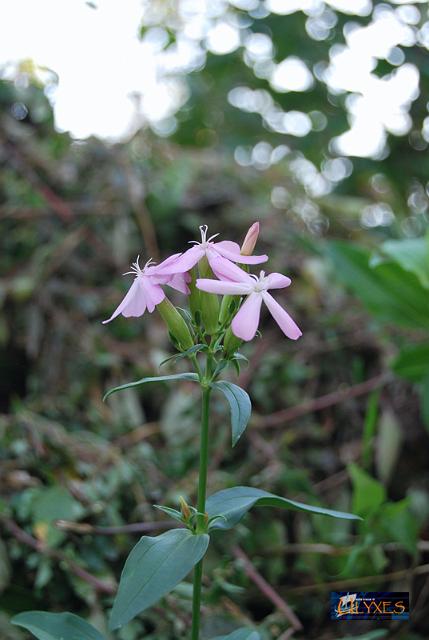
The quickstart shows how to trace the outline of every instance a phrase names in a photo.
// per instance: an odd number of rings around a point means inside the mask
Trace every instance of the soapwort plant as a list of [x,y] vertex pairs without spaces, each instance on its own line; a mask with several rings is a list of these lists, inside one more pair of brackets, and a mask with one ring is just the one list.
[[[156,537],[143,536],[131,551],[125,563],[110,616],[109,627],[113,631],[122,627],[170,592],[193,570],[192,626],[188,633],[191,640],[199,640],[202,591],[203,563],[213,530],[226,531],[235,526],[253,506],[271,506],[314,513],[344,519],[358,519],[351,514],[305,504],[252,487],[239,486],[225,489],[207,497],[207,483],[210,435],[210,404],[213,396],[221,393],[230,407],[232,447],[236,445],[247,426],[251,413],[251,401],[245,390],[220,376],[231,366],[239,374],[241,362],[247,359],[239,352],[243,341],[251,341],[257,333],[263,301],[285,337],[295,340],[301,337],[301,330],[283,307],[275,300],[270,291],[287,287],[291,284],[290,278],[279,273],[266,274],[263,270],[257,275],[250,273],[250,267],[264,263],[269,259],[267,255],[253,255],[259,232],[259,222],[250,228],[241,247],[230,241],[214,241],[218,234],[208,237],[208,226],[200,226],[201,240],[185,251],[171,256],[159,264],[149,261],[141,268],[139,256],[127,274],[134,277],[130,289],[106,323],[110,322],[120,315],[129,318],[157,311],[165,324],[176,353],[167,360],[187,359],[192,368],[189,372],[145,378],[110,389],[104,399],[122,390],[158,382],[191,381],[200,387],[201,407],[199,474],[195,505],[189,505],[182,497],[177,508],[166,505],[154,505],[178,522],[178,526]],[[103,640],[102,635],[84,620],[70,613],[27,612],[16,616],[13,622],[26,628],[41,640],[61,638],[65,640]],[[165,287],[176,289],[189,298],[188,310],[176,308],[167,297]],[[257,640],[260,636],[255,630],[243,628],[221,638]]]

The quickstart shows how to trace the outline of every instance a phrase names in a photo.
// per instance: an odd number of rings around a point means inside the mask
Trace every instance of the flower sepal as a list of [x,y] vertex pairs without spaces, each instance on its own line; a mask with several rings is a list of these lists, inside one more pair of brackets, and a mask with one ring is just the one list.
[[175,354],[167,358],[160,363],[159,368],[170,362],[171,363],[176,362],[181,359],[189,357],[190,358],[200,352],[208,350],[208,345],[200,343],[193,346],[185,351]]
[[169,300],[165,297],[162,302],[157,305],[157,309],[167,326],[170,337],[174,345],[179,351],[184,352],[190,349],[194,346],[194,342],[187,324],[182,316]]
[[[201,315],[202,322],[206,334],[210,336],[216,334],[219,328],[219,299],[217,295],[200,291],[199,302],[199,308]],[[201,278],[213,278],[213,273],[206,257],[203,257],[200,262],[199,269]]]

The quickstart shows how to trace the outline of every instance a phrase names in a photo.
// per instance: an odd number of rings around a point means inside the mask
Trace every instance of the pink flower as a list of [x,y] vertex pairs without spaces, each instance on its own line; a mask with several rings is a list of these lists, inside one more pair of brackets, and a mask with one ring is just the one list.
[[175,261],[181,254],[174,254],[158,265],[149,260],[142,269],[139,264],[139,255],[131,267],[131,271],[125,273],[124,275],[133,274],[135,278],[128,292],[120,304],[108,320],[103,321],[103,324],[108,323],[121,314],[125,317],[138,317],[144,314],[147,308],[149,314],[153,312],[156,305],[160,304],[165,298],[165,294],[160,285],[167,285],[184,293],[188,294],[189,290],[187,284],[190,280],[189,274],[179,273],[174,273],[167,275],[158,273],[159,269],[166,266],[171,268]]
[[[256,256],[240,255],[240,248],[238,244],[230,241],[223,241],[215,243],[212,240],[220,234],[216,234],[207,239],[208,225],[199,226],[201,234],[201,242],[191,241],[195,246],[189,249],[182,254],[172,266],[176,274],[180,272],[186,272],[192,269],[205,255],[213,271],[216,264],[215,259],[223,258],[225,260],[246,264],[259,264],[268,260],[268,256],[264,255]],[[166,270],[164,267],[164,273],[170,273],[173,271],[168,264]]]
[[231,326],[233,333],[242,340],[249,341],[255,336],[259,323],[261,306],[264,301],[272,316],[286,336],[295,341],[303,334],[289,315],[267,291],[271,289],[280,289],[289,286],[291,279],[277,272],[266,276],[264,271],[260,271],[260,276],[250,275],[235,265],[223,261],[217,263],[213,271],[223,280],[203,279],[196,279],[196,286],[201,290],[211,293],[227,295],[247,295],[246,299],[233,319]]
[[[165,284],[187,295],[191,292],[186,284],[192,280],[188,273],[178,272],[175,267],[176,262],[182,254],[178,253],[167,258],[160,264],[150,268],[154,270],[150,274],[154,282],[158,284]],[[171,274],[167,272],[171,270]]]

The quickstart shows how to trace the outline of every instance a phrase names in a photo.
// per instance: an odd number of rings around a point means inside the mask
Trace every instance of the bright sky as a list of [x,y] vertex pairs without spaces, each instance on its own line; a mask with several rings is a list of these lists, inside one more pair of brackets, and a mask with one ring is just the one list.
[[[418,40],[429,49],[429,21],[420,29],[415,26],[423,14],[427,17],[427,1],[418,9],[405,0],[396,0],[377,8],[368,27],[361,27],[353,21],[353,14],[369,15],[373,8],[370,0],[266,0],[266,5],[272,13],[289,14],[301,9],[306,12],[308,39],[325,40],[336,22],[336,16],[331,7],[348,14],[350,18],[345,31],[345,45],[331,47],[329,65],[311,69],[295,55],[276,64],[273,60],[273,46],[268,36],[251,34],[245,26],[239,24],[229,4],[259,12],[263,6],[258,0],[197,0],[177,0],[178,12],[185,26],[174,51],[163,50],[167,34],[163,29],[151,28],[142,42],[137,36],[145,5],[146,16],[162,3],[149,0],[94,0],[96,10],[82,0],[2,0],[0,7],[0,67],[5,77],[14,77],[17,62],[30,59],[40,66],[53,70],[58,76],[58,86],[48,94],[54,105],[56,126],[78,138],[94,135],[114,140],[123,139],[146,121],[161,133],[167,134],[175,128],[174,114],[188,97],[186,82],[181,74],[202,66],[207,49],[219,55],[232,51],[242,46],[245,61],[259,77],[265,77],[275,90],[282,93],[306,91],[314,84],[314,76],[326,83],[333,93],[349,92],[348,102],[350,129],[333,141],[333,150],[342,155],[378,156],[383,154],[387,132],[402,136],[409,131],[411,123],[408,113],[411,102],[418,96],[419,72],[415,66],[403,63],[403,49]],[[304,137],[316,126],[323,126],[323,113],[317,116],[296,111],[283,112],[267,91],[254,91],[247,87],[237,87],[230,92],[229,102],[238,108],[259,113],[267,126],[280,133]],[[378,59],[387,59],[398,68],[387,77],[380,79],[373,72]]]
[[173,82],[169,87],[157,80],[157,68],[154,48],[139,41],[137,35],[142,13],[141,2],[137,0],[106,1],[97,3],[98,9],[91,8],[82,0],[3,0],[1,4],[0,37],[0,65],[25,59],[32,59],[38,65],[47,67],[56,72],[59,78],[58,87],[52,95],[54,103],[56,125],[59,129],[68,130],[76,137],[83,138],[93,134],[103,137],[119,138],[129,133],[137,117],[136,95],[140,94],[148,118],[154,113],[157,118],[169,115],[171,99],[166,93],[171,92],[173,99],[176,88]]

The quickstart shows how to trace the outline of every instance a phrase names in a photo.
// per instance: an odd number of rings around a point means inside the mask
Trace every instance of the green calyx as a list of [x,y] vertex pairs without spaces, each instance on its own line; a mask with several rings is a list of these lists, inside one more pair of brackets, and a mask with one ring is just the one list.
[[199,322],[200,310],[201,305],[200,298],[200,290],[196,286],[196,280],[198,276],[196,267],[195,267],[190,271],[191,281],[188,285],[190,290],[189,301],[189,306],[192,317],[198,326]]
[[185,351],[192,348],[194,344],[190,331],[185,321],[179,312],[165,296],[163,301],[157,305],[157,309],[166,324],[173,343],[178,347],[180,351]]
[[233,356],[240,347],[242,343],[242,340],[234,335],[230,326],[225,333],[224,344],[225,356],[229,357]]
[[208,533],[213,528],[218,528],[214,523],[224,516],[215,515],[211,517],[205,512],[200,512],[194,507],[186,503],[183,498],[179,498],[180,510],[160,505],[154,505],[154,507],[168,516],[179,522],[187,528],[192,533],[196,535]]
[[[202,320],[206,334],[208,335],[212,335],[216,334],[219,328],[219,300],[218,295],[201,291],[199,293],[199,301]],[[203,257],[200,262],[199,267],[200,277],[203,278],[213,279],[214,276],[206,257]]]

